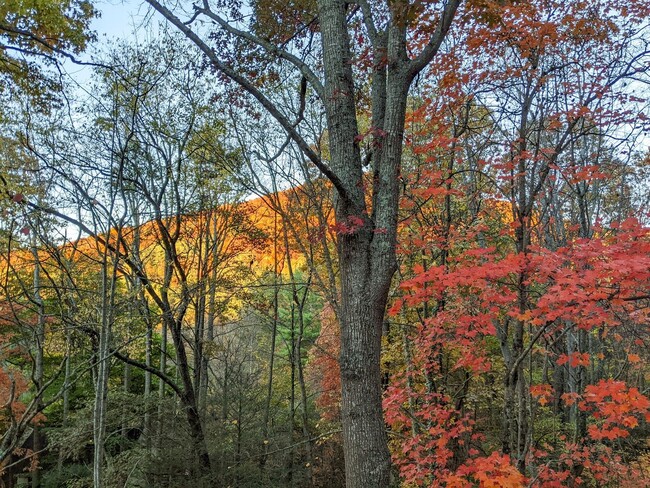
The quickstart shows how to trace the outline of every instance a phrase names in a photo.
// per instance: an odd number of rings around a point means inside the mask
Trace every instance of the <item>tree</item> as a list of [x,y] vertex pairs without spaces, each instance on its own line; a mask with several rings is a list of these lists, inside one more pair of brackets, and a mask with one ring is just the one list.
[[[54,65],[63,57],[74,59],[74,55],[84,50],[92,36],[89,30],[89,25],[96,12],[88,0],[63,0],[47,1],[17,0],[10,2],[4,2],[0,9],[0,46],[2,50],[0,57],[0,89],[11,92],[19,90],[37,97],[44,97],[43,101],[51,103],[53,91],[60,89],[60,81],[45,69]],[[47,104],[43,104],[40,108],[47,108]]]
[[[239,192],[227,179],[223,166],[235,166],[236,155],[227,153],[221,144],[222,126],[207,102],[207,91],[200,92],[200,82],[191,68],[193,60],[159,44],[138,48],[126,46],[112,55],[113,69],[99,71],[92,99],[76,113],[85,124],[63,118],[54,128],[41,119],[27,128],[23,143],[39,161],[41,174],[58,186],[61,207],[73,208],[77,218],[64,213],[53,205],[27,197],[14,202],[27,209],[35,209],[77,226],[88,238],[62,246],[73,250],[85,246],[88,270],[100,273],[101,303],[89,308],[101,310],[100,329],[84,323],[80,313],[69,320],[90,338],[97,367],[94,407],[94,485],[104,486],[110,476],[103,468],[112,454],[103,448],[110,433],[104,436],[111,405],[108,388],[114,358],[145,371],[145,390],[151,393],[151,374],[159,380],[162,413],[166,392],[172,391],[183,407],[197,458],[190,458],[209,475],[210,461],[205,439],[205,396],[208,390],[208,356],[204,344],[213,332],[222,298],[217,297],[246,266],[239,258],[243,244],[253,247],[261,240],[245,209],[237,205]],[[156,369],[152,355],[153,328],[157,320],[162,322],[160,366]],[[71,273],[69,282],[52,287],[65,297],[67,289],[84,295],[82,278]],[[145,361],[131,355],[129,344],[140,339],[143,324],[146,328]],[[124,365],[124,388],[128,394],[129,368]],[[68,144],[71,133],[84,144]],[[161,415],[159,422],[161,434],[165,420]]]
[[[635,170],[625,163],[627,144],[634,145],[637,130],[648,120],[643,102],[627,95],[626,84],[633,78],[638,89],[648,83],[648,44],[644,41],[646,1],[627,11],[628,4],[595,4],[584,10],[585,3],[530,2],[512,5],[495,25],[474,25],[466,39],[459,41],[460,56],[452,52],[447,60],[456,70],[442,73],[439,88],[456,93],[457,103],[426,102],[416,115],[428,114],[433,122],[415,120],[426,127],[430,143],[414,144],[413,150],[435,164],[433,171],[421,164],[410,178],[404,210],[413,236],[404,247],[405,275],[415,271],[416,277],[404,283],[403,307],[394,307],[396,321],[409,316],[418,326],[403,346],[412,356],[398,373],[386,403],[391,424],[411,439],[395,452],[406,479],[418,482],[429,472],[426,483],[443,483],[446,470],[454,471],[466,459],[497,448],[491,435],[482,441],[478,433],[490,433],[493,416],[492,400],[501,401],[500,451],[512,457],[521,473],[534,476],[543,471],[535,447],[550,430],[544,408],[550,401],[574,443],[547,449],[586,451],[584,464],[567,464],[566,479],[595,475],[601,467],[586,428],[593,419],[585,405],[574,401],[599,381],[605,367],[594,358],[601,357],[611,328],[626,325],[644,336],[646,331],[626,312],[616,310],[618,289],[592,303],[588,296],[608,279],[621,283],[620,292],[626,294],[624,283],[633,282],[641,290],[647,287],[647,276],[624,277],[580,254],[590,247],[600,248],[603,261],[628,239],[617,229],[618,244],[605,237],[609,231],[597,222],[609,222],[619,213],[606,211],[602,191],[607,176]],[[646,236],[648,230],[635,219],[613,226]],[[550,285],[544,267],[569,276],[561,285]],[[644,252],[644,238],[625,252],[635,262]],[[630,133],[624,136],[619,122],[625,120]],[[628,190],[609,194],[614,202]],[[635,216],[644,210],[623,206]],[[428,257],[414,266],[418,252]],[[491,60],[480,66],[473,56]],[[530,320],[542,313],[548,320]],[[606,454],[614,467],[615,454]],[[540,251],[546,264],[536,261]],[[629,310],[644,307],[643,300]],[[487,404],[485,415],[476,414]],[[503,388],[494,380],[503,377]],[[612,469],[612,480],[621,475]],[[574,292],[573,302],[564,294]],[[552,254],[560,261],[547,261]],[[490,393],[479,388],[490,385]]]
[[[326,483],[342,484],[340,453],[344,453],[348,486],[392,486],[390,456],[403,482],[416,486],[545,486],[639,482],[634,463],[644,448],[650,403],[646,396],[649,268],[644,163],[633,139],[647,123],[647,108],[637,89],[648,81],[647,0],[566,1],[470,0],[415,1],[269,0],[198,2],[183,12],[182,2],[147,0],[205,56],[186,56],[188,44],[175,38],[116,50],[83,101],[66,92],[67,107],[20,111],[18,132],[3,118],[5,166],[0,236],[5,318],[0,329],[0,421],[8,427],[1,447],[39,461],[44,475],[31,474],[32,482],[59,485],[75,471],[96,485],[218,483],[237,486],[322,485],[326,470],[336,473]],[[56,12],[30,10],[16,2],[17,22],[56,17]],[[55,235],[62,222],[75,225],[88,236]],[[36,41],[28,56],[54,55],[50,47]],[[53,4],[71,6],[63,17],[82,16],[75,2]],[[41,411],[47,416],[47,430],[34,427]],[[44,28],[37,22],[13,40]],[[30,190],[31,173],[38,175],[38,190]],[[254,192],[260,199],[239,201]],[[401,287],[391,286],[397,272]]]
[[[292,6],[296,23],[267,35],[264,30],[264,19],[254,16],[248,26],[244,25],[243,11],[233,4],[221,10],[211,8],[209,1],[196,6],[186,22],[159,1],[148,0],[149,4],[188,37],[205,55],[213,68],[226,78],[233,81],[274,117],[304,154],[331,182],[337,193],[335,205],[337,225],[347,230],[340,233],[338,247],[341,287],[340,307],[341,341],[342,415],[347,487],[388,486],[390,477],[390,459],[381,405],[382,394],[380,364],[381,338],[388,292],[396,266],[395,254],[400,168],[408,91],[415,77],[426,68],[441,48],[461,1],[453,0],[435,8],[405,1],[374,4],[364,1],[352,6],[341,0],[323,0],[316,3]],[[299,122],[292,122],[266,94],[257,80],[258,61],[288,64],[318,98],[326,113],[329,150],[329,162],[318,156],[300,133]],[[372,88],[367,98],[371,121],[372,150],[362,159],[357,115],[361,98],[356,90],[370,79]],[[202,37],[198,28],[200,19],[216,27],[211,35]],[[260,2],[247,7],[256,12],[276,8],[276,4]],[[364,184],[364,166],[369,164],[373,174],[368,189]],[[321,49],[312,48],[309,39],[319,32]],[[233,62],[237,51],[246,53],[247,59],[240,64]],[[368,51],[355,69],[355,57],[364,50]],[[302,53],[293,46],[304,41],[307,47]],[[419,16],[427,16],[428,22],[415,22]],[[419,44],[412,45],[412,37],[417,37]],[[305,60],[315,59],[314,67]],[[356,68],[365,70],[367,79]],[[410,56],[411,47],[418,52]]]

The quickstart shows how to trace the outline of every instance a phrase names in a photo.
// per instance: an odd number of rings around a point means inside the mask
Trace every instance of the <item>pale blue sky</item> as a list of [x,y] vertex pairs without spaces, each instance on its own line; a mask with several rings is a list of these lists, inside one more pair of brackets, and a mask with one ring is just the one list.
[[98,40],[100,43],[103,37],[115,37],[126,38],[131,37],[136,29],[143,21],[148,11],[148,6],[143,0],[99,0],[93,3],[97,9],[101,12],[101,17],[94,20],[92,24],[92,29],[96,31],[98,35]]

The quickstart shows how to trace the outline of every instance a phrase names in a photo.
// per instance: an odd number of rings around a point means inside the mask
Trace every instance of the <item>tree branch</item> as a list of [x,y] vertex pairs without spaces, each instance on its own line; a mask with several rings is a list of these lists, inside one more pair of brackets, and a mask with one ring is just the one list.
[[408,68],[409,75],[411,79],[413,78],[429,64],[439,50],[450,28],[458,8],[462,0],[451,0],[446,4],[437,27],[432,37],[429,42],[418,56],[410,61]]
[[293,125],[279,110],[270,99],[266,96],[246,78],[223,62],[217,55],[200,37],[169,10],[156,0],[145,0],[156,10],[190,39],[206,55],[213,65],[217,69],[234,81],[255,98],[284,129],[303,152],[321,172],[324,176],[328,178],[337,190],[342,200],[347,202],[351,201],[348,191],[338,175],[326,164],[319,157],[297,131]]
[[289,62],[299,69],[304,78],[310,83],[321,99],[324,97],[324,88],[321,82],[316,75],[307,64],[296,56],[266,40],[259,37],[249,32],[243,31],[234,27],[209,8],[207,0],[203,0],[204,8],[195,7],[197,13],[202,14],[215,21],[222,29],[230,34],[253,43],[261,47],[269,53],[273,54]]

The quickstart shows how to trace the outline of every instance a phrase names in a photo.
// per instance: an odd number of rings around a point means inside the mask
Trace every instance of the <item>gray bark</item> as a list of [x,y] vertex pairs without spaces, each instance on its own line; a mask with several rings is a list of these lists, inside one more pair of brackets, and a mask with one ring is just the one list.
[[[34,356],[34,367],[33,380],[36,390],[40,392],[43,386],[44,369],[43,358],[43,351],[45,335],[45,314],[43,301],[41,296],[40,261],[35,237],[34,236],[31,250],[34,258],[34,264],[33,287],[34,301],[37,305],[37,322],[35,332],[35,340],[36,348]],[[33,426],[33,449],[36,463],[40,458],[40,452],[42,448],[42,435],[38,426]],[[39,488],[41,484],[40,467],[37,466],[36,470],[32,473],[32,488]],[[36,400],[36,408],[38,411],[42,410],[42,398],[40,394]]]
[[279,311],[279,290],[278,273],[277,222],[277,215],[274,215],[274,248],[273,252],[274,264],[273,320],[271,334],[271,345],[269,355],[269,370],[263,424],[263,433],[262,437],[263,443],[263,454],[260,458],[260,467],[263,471],[266,462],[269,446],[268,438],[269,436],[269,426],[271,405],[273,390],[274,367]]
[[103,484],[103,470],[105,425],[109,370],[110,366],[109,357],[109,337],[111,329],[110,304],[110,293],[111,281],[108,275],[108,265],[107,258],[105,255],[102,271],[101,293],[102,297],[101,312],[101,321],[99,335],[99,345],[97,353],[97,372],[95,388],[95,399],[93,413],[93,442],[94,446],[93,457],[93,488],[101,488]]

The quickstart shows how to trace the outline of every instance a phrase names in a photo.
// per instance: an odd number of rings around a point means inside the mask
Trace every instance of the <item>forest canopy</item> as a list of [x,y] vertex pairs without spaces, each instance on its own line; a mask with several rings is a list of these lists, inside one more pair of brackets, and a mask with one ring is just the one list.
[[[650,480],[650,44],[650,0],[379,0],[143,1],[113,5],[82,0],[18,0],[0,4],[0,487],[348,487],[642,487]],[[98,19],[120,32],[118,36],[98,35]],[[138,18],[129,36],[123,28]]]

